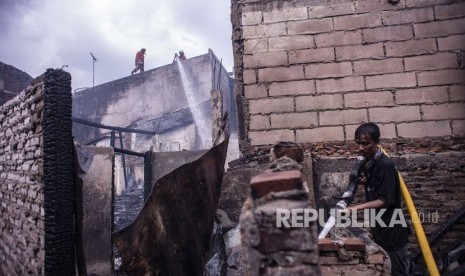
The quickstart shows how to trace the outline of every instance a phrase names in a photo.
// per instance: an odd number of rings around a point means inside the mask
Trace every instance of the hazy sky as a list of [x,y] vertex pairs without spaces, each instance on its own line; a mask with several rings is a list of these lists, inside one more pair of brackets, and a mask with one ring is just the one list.
[[0,0],[0,61],[13,66],[35,77],[43,73],[48,68],[59,68],[63,65],[69,65],[64,69],[71,73],[73,89],[92,86],[92,59],[89,52],[93,53],[98,60],[95,64],[95,85],[128,76],[134,68],[134,56],[141,47],[146,47],[145,69],[149,70],[172,62],[174,53],[182,49],[188,58],[208,53],[210,47],[228,71],[232,71],[233,62],[231,36],[232,30],[230,19],[230,0],[14,0]]

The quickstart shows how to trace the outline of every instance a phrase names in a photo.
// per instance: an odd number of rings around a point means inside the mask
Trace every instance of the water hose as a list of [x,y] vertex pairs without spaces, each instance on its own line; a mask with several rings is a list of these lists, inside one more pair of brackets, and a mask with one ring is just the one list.
[[[401,192],[407,207],[407,209],[410,215],[414,229],[416,235],[424,258],[428,271],[431,276],[438,276],[440,275],[429,245],[422,226],[417,212],[412,199],[409,193],[405,183],[402,177],[398,171],[398,173],[400,184]],[[385,150],[380,146],[381,149],[386,156],[388,156]]]

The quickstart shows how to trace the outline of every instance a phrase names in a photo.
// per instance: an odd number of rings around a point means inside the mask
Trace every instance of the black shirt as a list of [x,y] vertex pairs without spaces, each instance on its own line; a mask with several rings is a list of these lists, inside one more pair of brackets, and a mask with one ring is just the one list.
[[[410,230],[407,225],[404,226],[399,223],[400,219],[406,220],[401,209],[401,194],[399,176],[393,161],[386,155],[379,152],[374,158],[365,164],[364,171],[367,177],[367,181],[365,186],[366,200],[371,201],[379,199],[385,203],[384,207],[375,209],[377,214],[385,209],[384,213],[381,217],[381,219],[387,227],[383,227],[378,223],[370,228],[375,242],[387,251],[396,251],[405,245],[408,241],[408,237]],[[395,222],[390,226],[392,217]]]

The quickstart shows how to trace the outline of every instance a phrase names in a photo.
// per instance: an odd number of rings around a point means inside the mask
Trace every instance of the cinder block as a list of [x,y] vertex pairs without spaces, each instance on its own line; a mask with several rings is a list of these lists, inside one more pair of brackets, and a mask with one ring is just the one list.
[[287,24],[288,30],[288,34],[290,35],[305,34],[311,34],[329,32],[333,30],[333,26],[332,19],[330,18],[325,18],[321,19],[315,19],[307,20],[292,22],[288,22]]
[[260,113],[263,114],[276,113],[294,111],[294,99],[290,97],[285,97],[283,98],[269,98],[263,99],[249,100],[249,110],[250,114],[256,114]]
[[289,63],[292,64],[306,63],[321,62],[329,62],[335,60],[334,48],[330,47],[326,48],[309,49],[290,51],[289,54]]
[[345,107],[352,108],[358,108],[378,106],[394,106],[394,101],[392,92],[388,91],[381,91],[379,92],[367,92],[349,93],[344,95],[344,101]]
[[453,101],[464,101],[465,99],[465,86],[459,85],[452,85],[454,86],[450,86],[449,91],[450,89],[450,100]]
[[244,84],[249,84],[256,83],[257,81],[256,70],[252,69],[250,70],[244,70],[243,73],[243,78]]
[[334,93],[348,91],[357,91],[364,90],[365,86],[363,77],[344,77],[346,78],[328,79],[320,80],[316,80],[317,93]]
[[368,121],[367,109],[350,109],[347,110],[323,111],[319,113],[319,121],[321,126],[341,125],[352,124],[356,124]]
[[409,25],[402,25],[398,26],[392,26],[382,27],[370,29],[363,29],[363,38],[364,42],[371,43],[385,41],[398,41],[407,40],[413,38],[413,28]]
[[365,82],[366,80],[366,89],[387,88],[393,88],[412,87],[416,86],[416,78],[414,73],[400,73],[396,74],[391,74],[372,76],[367,76]]
[[293,113],[275,114],[271,114],[271,128],[309,128],[314,127],[318,125],[318,116],[317,112],[305,112],[303,113]]
[[421,86],[439,85],[446,84],[465,84],[465,70],[440,70],[438,71],[434,71],[418,72],[418,85]]
[[242,25],[257,25],[262,23],[262,12],[260,11],[255,11],[251,12],[246,12],[242,13]]
[[465,136],[465,120],[455,120],[451,122],[452,130],[452,134],[454,135]]
[[258,68],[267,67],[282,66],[286,66],[288,63],[287,53],[283,51],[279,52],[256,53],[251,55],[245,55],[244,58],[244,68]]
[[402,42],[386,42],[385,44],[386,52],[386,56],[391,57],[401,57],[406,56],[428,54],[437,52],[436,40],[432,38],[430,39],[411,40]]
[[457,55],[454,53],[438,53],[433,55],[425,55],[413,57],[404,58],[405,68],[406,71],[423,70],[432,70],[450,68],[455,68],[458,66]]
[[447,136],[451,135],[451,130],[450,125],[448,121],[431,121],[427,122],[417,122],[397,124],[397,128],[399,137],[406,138],[415,138],[432,137],[436,137]]
[[438,38],[438,45],[439,51],[443,51],[454,50],[460,49],[465,50],[465,35],[454,35],[452,36],[445,37],[441,38]]
[[370,122],[378,122],[382,123],[397,122],[401,122],[416,121],[421,120],[420,110],[419,106],[397,106],[399,107],[385,108],[373,108],[369,109]]
[[302,175],[300,171],[296,170],[292,170],[290,171],[268,172],[259,175],[252,178],[250,185],[253,198],[257,199],[262,197],[272,192],[277,192],[303,188],[302,183]]
[[250,130],[268,130],[271,128],[269,116],[265,115],[251,115],[250,118],[250,127],[249,125]]
[[409,7],[427,7],[443,3],[449,3],[449,1],[441,0],[406,0],[406,6]]
[[402,90],[398,90],[395,92],[396,100],[396,104],[404,104],[427,103],[439,103],[448,101],[448,94],[447,87],[443,86],[437,86],[435,87],[423,87],[419,88]]
[[319,78],[342,77],[352,75],[352,66],[351,62],[342,62],[338,63],[315,64],[305,66],[305,77],[308,79]]
[[[395,124],[383,124],[377,123],[378,127],[380,128],[381,138],[384,139],[392,139],[397,138],[396,128]],[[355,125],[347,125],[345,126],[346,140],[350,140],[351,141],[355,140],[355,131],[359,124]]]
[[261,131],[250,131],[249,133],[249,137],[252,146],[261,145],[271,145],[279,141],[295,141],[294,132],[293,130],[285,129],[277,129],[279,130]]
[[262,84],[259,85],[255,84],[253,85],[246,85],[244,86],[244,90],[245,98],[250,99],[259,98],[263,98],[268,96],[267,93],[266,86]]
[[355,13],[355,5],[352,3],[337,3],[339,4],[326,5],[314,6],[310,6],[309,9],[309,17],[312,18],[320,18],[334,16],[353,14]]
[[304,75],[303,66],[288,66],[290,67],[270,68],[259,69],[258,74],[260,82],[270,82],[281,81],[300,80],[304,80]]
[[403,72],[404,68],[403,67],[403,62],[401,58],[388,58],[390,59],[376,60],[363,60],[354,62],[354,74],[359,75],[374,75],[379,74],[394,73]]
[[400,1],[394,5],[384,0],[359,0],[357,1],[356,2],[356,9],[358,13],[374,13],[379,11],[394,10],[400,10],[405,8],[405,1]]
[[303,80],[301,81],[278,82],[271,83],[269,90],[269,95],[272,96],[295,95],[315,94],[315,80]]
[[279,36],[286,35],[286,24],[284,23],[277,23],[273,24],[265,24],[249,26],[244,26],[243,29],[243,39],[256,38],[265,38]]
[[366,58],[379,58],[384,57],[384,51],[382,42],[376,44],[364,45],[342,46],[335,48],[336,54],[336,60],[340,61],[347,60],[354,60]]
[[267,52],[268,50],[267,39],[247,39],[249,40],[244,40],[244,54],[251,54],[256,53]]
[[342,95],[338,94],[333,95],[327,95],[305,96],[296,98],[296,111],[319,110],[326,110],[331,109],[342,108],[343,104]]
[[299,49],[303,49],[314,48],[315,44],[312,35],[295,35],[293,36],[273,37],[268,39],[269,51],[295,50]]
[[264,12],[263,16],[264,20],[264,23],[269,23],[280,22],[284,21],[287,22],[300,20],[304,20],[308,18],[307,7],[299,7],[297,8],[283,9],[279,9],[273,10],[269,12]]
[[376,27],[382,25],[381,16],[380,14],[362,14],[358,15],[353,15],[337,17],[334,17],[334,30],[354,30],[363,28]]
[[319,34],[315,35],[315,42],[317,47],[338,46],[349,45],[362,44],[362,33],[360,29],[355,31],[340,31],[329,33],[323,34]]
[[434,20],[434,12],[432,7],[423,8],[406,10],[390,11],[386,11],[382,12],[383,22],[384,25],[395,25],[413,23],[425,22]]
[[465,18],[460,19],[456,19],[440,21],[436,21],[432,22],[415,24],[414,29],[415,37],[421,38],[430,37],[443,36],[453,34],[458,34],[463,33],[463,26],[465,26]]
[[321,127],[310,129],[296,129],[296,143],[314,143],[319,142],[344,141],[344,131],[342,126],[338,126],[334,127]]
[[446,5],[438,5],[434,7],[436,18],[441,20],[446,19],[461,17],[465,16],[465,4],[463,1],[462,3],[458,3]]
[[422,120],[430,120],[451,119],[461,119],[465,118],[465,103],[446,103],[448,104],[426,105],[422,105]]

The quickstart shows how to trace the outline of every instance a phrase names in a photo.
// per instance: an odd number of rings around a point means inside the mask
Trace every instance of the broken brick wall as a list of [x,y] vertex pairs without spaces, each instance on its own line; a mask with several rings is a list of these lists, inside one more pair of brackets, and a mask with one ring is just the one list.
[[42,77],[43,82],[27,88],[5,105],[0,106],[0,231],[0,275],[33,275],[54,274],[67,275],[74,274],[74,217],[73,146],[71,131],[71,76],[62,70],[49,70]]

